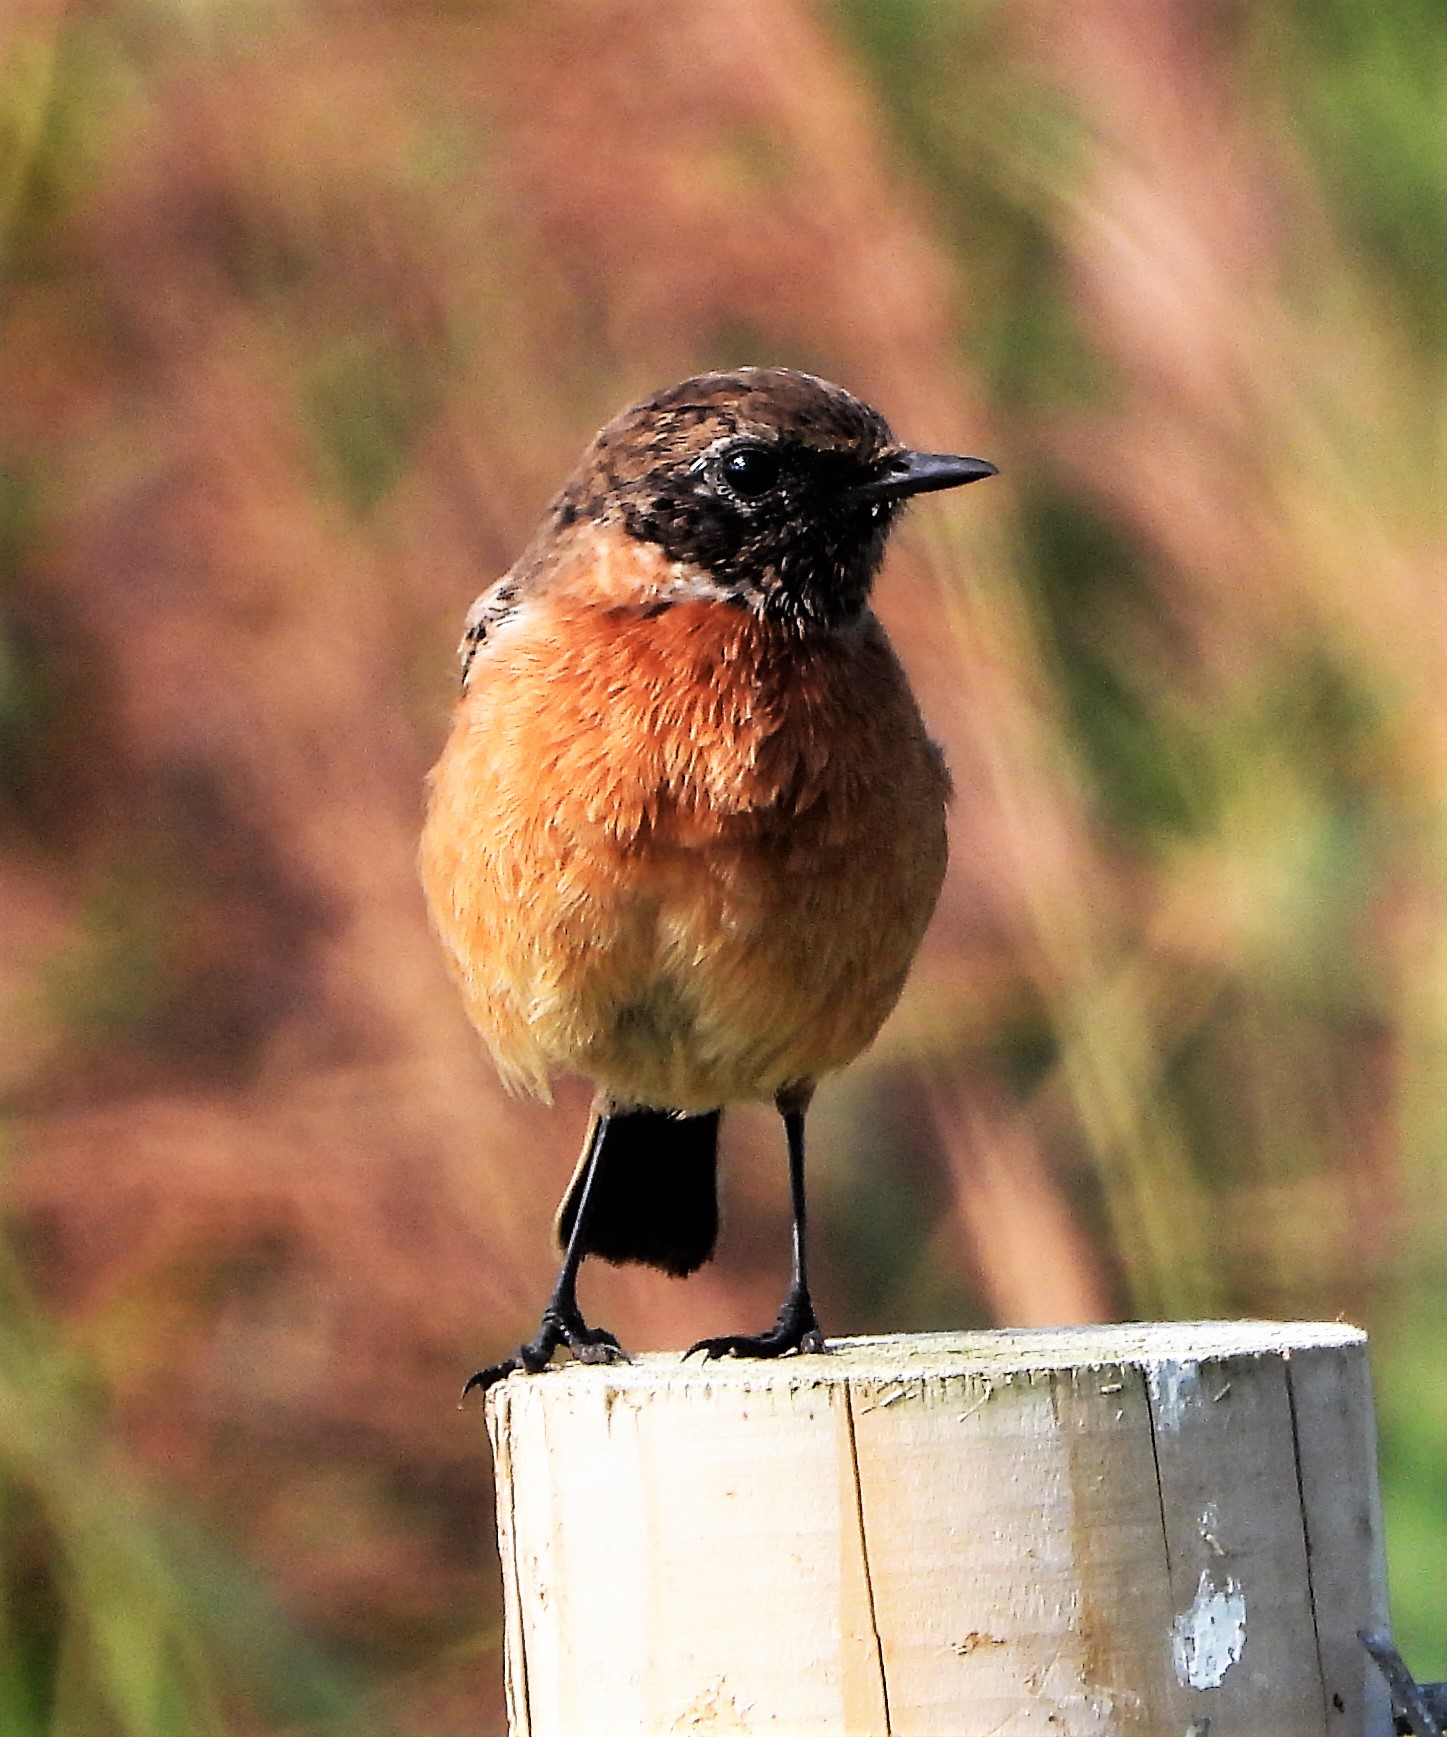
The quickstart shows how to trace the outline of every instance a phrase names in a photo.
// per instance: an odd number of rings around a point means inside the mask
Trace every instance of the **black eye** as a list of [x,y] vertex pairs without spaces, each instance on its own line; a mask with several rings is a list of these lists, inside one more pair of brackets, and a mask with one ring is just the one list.
[[781,471],[781,462],[778,454],[766,447],[754,445],[741,445],[728,450],[720,459],[720,473],[728,489],[742,500],[756,500],[770,492],[778,483]]

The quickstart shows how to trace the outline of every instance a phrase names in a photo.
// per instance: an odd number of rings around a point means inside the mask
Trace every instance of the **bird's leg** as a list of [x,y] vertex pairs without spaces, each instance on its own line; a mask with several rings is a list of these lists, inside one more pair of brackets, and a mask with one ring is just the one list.
[[691,1346],[685,1356],[701,1353],[707,1360],[724,1356],[772,1358],[791,1352],[820,1352],[826,1348],[816,1317],[807,1279],[804,1155],[804,1125],[809,1089],[801,1089],[779,1095],[778,1103],[786,1128],[793,1221],[793,1257],[791,1282],[774,1326],[758,1335],[728,1335],[704,1339]]
[[603,1111],[594,1120],[581,1196],[560,1271],[535,1336],[507,1359],[473,1374],[463,1387],[462,1398],[475,1389],[483,1391],[513,1372],[538,1373],[547,1365],[556,1349],[563,1345],[580,1361],[594,1363],[628,1361],[615,1336],[603,1329],[589,1327],[583,1318],[576,1297],[577,1276],[586,1248],[586,1231],[589,1209],[603,1149],[608,1116]]

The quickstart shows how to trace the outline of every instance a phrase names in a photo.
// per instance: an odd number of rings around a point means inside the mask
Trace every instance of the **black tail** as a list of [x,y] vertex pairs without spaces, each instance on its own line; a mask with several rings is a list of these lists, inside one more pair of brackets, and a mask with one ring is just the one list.
[[[687,1115],[647,1108],[631,1108],[609,1112],[601,1133],[598,1167],[590,1196],[583,1251],[614,1263],[645,1263],[681,1278],[711,1259],[717,1236],[717,1140],[721,1111]],[[576,1217],[586,1159],[592,1148],[597,1110],[584,1143],[584,1153],[559,1210],[556,1225],[559,1242],[566,1248]]]

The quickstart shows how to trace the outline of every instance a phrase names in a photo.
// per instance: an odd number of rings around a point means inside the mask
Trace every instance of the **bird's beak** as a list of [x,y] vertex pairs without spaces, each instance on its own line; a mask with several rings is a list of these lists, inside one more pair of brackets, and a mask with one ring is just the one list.
[[900,499],[917,494],[957,487],[998,474],[997,466],[982,459],[944,454],[905,451],[892,458],[880,474],[849,491],[856,498],[872,501]]

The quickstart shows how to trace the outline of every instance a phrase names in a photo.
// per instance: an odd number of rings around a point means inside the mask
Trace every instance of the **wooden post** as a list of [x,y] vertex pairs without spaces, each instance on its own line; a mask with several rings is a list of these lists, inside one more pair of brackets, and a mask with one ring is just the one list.
[[1387,1622],[1365,1336],[1351,1327],[1230,1321],[844,1340],[823,1356],[706,1365],[661,1355],[614,1367],[572,1365],[504,1382],[489,1396],[505,1594],[508,1696],[512,1737],[607,1737],[763,1733],[778,1737],[1117,1737],[1388,1737],[1387,1694],[1356,1633]]

